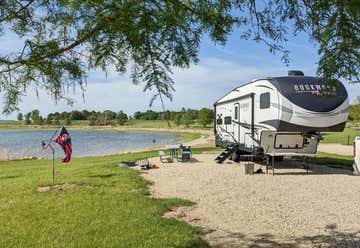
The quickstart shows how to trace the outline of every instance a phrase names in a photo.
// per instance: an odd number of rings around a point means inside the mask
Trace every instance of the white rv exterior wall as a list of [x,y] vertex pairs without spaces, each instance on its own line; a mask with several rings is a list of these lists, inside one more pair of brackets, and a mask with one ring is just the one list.
[[[250,147],[259,145],[258,141],[260,137],[262,129],[269,130],[277,130],[272,126],[260,123],[260,122],[271,119],[279,119],[280,114],[279,107],[279,94],[275,87],[267,80],[260,80],[237,88],[219,100],[216,105],[216,113],[217,117],[221,114],[223,121],[226,116],[230,116],[232,120],[232,125],[225,125],[224,120],[222,125],[217,125],[218,127],[217,132],[223,135],[223,138],[229,142],[234,142],[245,143],[247,147]],[[251,131],[251,123],[252,101],[250,96],[243,98],[241,98],[250,94],[248,93],[254,93],[254,108],[255,140],[253,140],[249,134]],[[260,109],[260,95],[268,92],[270,93],[270,107],[265,109]],[[238,119],[235,119],[235,104],[239,105],[239,114]],[[239,128],[239,121],[241,125]],[[248,127],[244,126],[248,125]]]

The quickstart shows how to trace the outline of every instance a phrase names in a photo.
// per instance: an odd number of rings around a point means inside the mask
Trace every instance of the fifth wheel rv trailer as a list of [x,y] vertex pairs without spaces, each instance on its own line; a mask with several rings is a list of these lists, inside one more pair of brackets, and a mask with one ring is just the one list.
[[322,78],[306,76],[300,71],[289,71],[288,76],[257,79],[236,88],[214,103],[215,115],[214,126],[216,146],[228,147],[228,152],[217,159],[220,163],[232,154],[242,154],[246,153],[273,156],[282,156],[292,154],[299,154],[303,155],[316,153],[318,143],[321,138],[319,133],[324,131],[331,132],[340,132],[344,129],[348,116],[348,97],[346,89],[340,81],[336,80],[330,83]]

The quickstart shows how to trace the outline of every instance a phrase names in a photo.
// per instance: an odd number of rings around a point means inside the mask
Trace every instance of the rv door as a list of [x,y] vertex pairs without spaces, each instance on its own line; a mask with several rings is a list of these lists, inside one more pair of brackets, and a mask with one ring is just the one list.
[[224,136],[227,141],[231,143],[237,142],[236,141],[234,137],[234,130],[232,118],[231,113],[230,111],[230,114],[225,116],[224,118],[225,134]]
[[253,109],[252,102],[252,98],[250,97],[246,97],[248,98],[241,99],[239,102],[240,115],[239,116],[239,123],[240,127],[239,131],[240,135],[239,137],[240,143],[245,145],[245,147],[252,147],[253,144],[251,132],[252,132],[252,113]]
[[240,142],[240,122],[239,124],[240,116],[240,110],[239,103],[235,103],[233,107],[233,125],[234,139],[238,142]]

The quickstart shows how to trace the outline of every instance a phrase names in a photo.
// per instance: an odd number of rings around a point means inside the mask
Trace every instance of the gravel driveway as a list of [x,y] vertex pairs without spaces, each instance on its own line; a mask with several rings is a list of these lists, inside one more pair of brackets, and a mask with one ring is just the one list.
[[194,155],[195,160],[191,163],[176,163],[164,164],[160,163],[158,158],[150,160],[161,168],[141,173],[144,177],[154,183],[150,190],[155,197],[178,197],[191,200],[196,204],[190,207],[180,207],[166,215],[181,219],[191,224],[205,227],[204,239],[212,245],[224,247],[360,247],[360,177],[353,176],[350,171],[335,169],[324,166],[312,166],[308,175],[294,162],[281,162],[275,176],[263,174],[244,175],[244,167],[236,163],[228,162],[221,165],[216,164],[213,160],[217,154]]

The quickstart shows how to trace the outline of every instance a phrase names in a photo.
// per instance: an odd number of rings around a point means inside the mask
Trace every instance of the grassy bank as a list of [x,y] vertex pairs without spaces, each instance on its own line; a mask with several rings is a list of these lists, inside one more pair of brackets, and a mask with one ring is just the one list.
[[179,137],[176,141],[176,143],[185,143],[194,140],[199,139],[202,135],[198,133],[179,132],[169,132],[169,134],[174,134],[179,136]]
[[336,143],[344,145],[352,145],[356,136],[360,136],[360,129],[348,128],[344,128],[346,129],[342,132],[337,132],[327,133],[325,132],[320,134],[323,136],[324,140],[321,141],[321,143]]
[[[168,219],[161,217],[164,212],[177,205],[186,205],[191,203],[180,199],[156,199],[148,197],[148,189],[149,183],[141,178],[136,171],[126,168],[118,168],[117,163],[121,161],[134,161],[142,158],[156,156],[156,151],[139,153],[100,157],[79,158],[72,160],[71,164],[61,165],[57,160],[56,165],[56,184],[77,184],[77,188],[62,190],[52,190],[42,193],[37,192],[37,187],[50,184],[51,179],[51,166],[49,160],[32,161],[34,160],[22,161],[0,162],[0,236],[0,246],[5,247],[139,247],[209,247],[200,237],[201,230],[174,219]],[[195,154],[210,149],[194,149]]]

